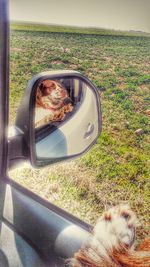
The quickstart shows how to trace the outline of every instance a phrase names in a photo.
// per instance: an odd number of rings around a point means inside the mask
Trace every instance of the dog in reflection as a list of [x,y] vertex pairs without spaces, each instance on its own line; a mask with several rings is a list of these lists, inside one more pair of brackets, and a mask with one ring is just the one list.
[[[62,121],[65,117],[66,113],[71,112],[73,108],[72,102],[68,94],[67,90],[60,82],[52,80],[47,79],[40,83],[37,89],[36,94],[36,105],[37,112],[41,113],[43,108],[43,115],[44,114],[50,114],[47,117],[49,121]],[[44,110],[50,111],[46,113]]]
[[71,267],[150,267],[150,238],[143,241],[136,251],[134,250],[135,230],[137,222],[136,214],[130,209],[129,205],[120,205],[115,207],[114,207],[107,211],[102,216],[98,221],[94,229],[93,233],[87,242],[74,256],[71,262]]

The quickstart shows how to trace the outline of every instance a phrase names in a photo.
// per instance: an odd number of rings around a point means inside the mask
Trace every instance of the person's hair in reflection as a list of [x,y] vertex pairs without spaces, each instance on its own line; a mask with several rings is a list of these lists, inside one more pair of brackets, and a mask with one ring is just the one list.
[[[44,81],[40,83],[37,89],[36,96],[36,116],[38,116],[38,112],[42,113],[41,112],[41,109],[45,110],[49,110],[49,118],[47,114],[46,116],[47,117],[46,121],[62,121],[65,117],[66,113],[71,112],[73,108],[72,100],[70,98],[67,89],[60,82],[52,80],[44,80]],[[44,110],[43,113],[44,115]],[[37,122],[37,117],[36,120]]]

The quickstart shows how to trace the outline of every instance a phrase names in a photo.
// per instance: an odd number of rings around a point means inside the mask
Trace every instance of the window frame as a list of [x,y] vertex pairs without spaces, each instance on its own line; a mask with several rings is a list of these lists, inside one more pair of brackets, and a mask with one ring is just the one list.
[[8,9],[9,11],[8,4],[8,0],[0,0],[0,175],[2,178],[6,176],[7,172],[8,145],[7,132],[8,126],[9,100],[9,22]]

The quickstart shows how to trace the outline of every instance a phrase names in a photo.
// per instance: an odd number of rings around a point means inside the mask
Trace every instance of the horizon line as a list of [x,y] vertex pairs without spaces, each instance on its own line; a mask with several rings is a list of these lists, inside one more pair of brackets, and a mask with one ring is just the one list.
[[118,29],[109,28],[94,26],[85,26],[73,25],[63,24],[49,23],[45,22],[31,21],[26,21],[14,20],[10,20],[10,23],[21,23],[30,24],[43,25],[47,26],[46,25],[56,26],[63,27],[72,27],[72,28],[74,27],[84,29],[89,29],[106,30],[114,31],[125,32],[130,32],[150,34],[150,32],[141,30],[136,30],[130,29],[126,30]]

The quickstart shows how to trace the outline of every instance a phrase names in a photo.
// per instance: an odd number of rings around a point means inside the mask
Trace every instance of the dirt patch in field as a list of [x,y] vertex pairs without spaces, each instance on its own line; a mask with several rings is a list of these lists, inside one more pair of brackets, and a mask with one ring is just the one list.
[[64,65],[64,62],[57,60],[59,61],[52,61],[51,64],[58,65]]
[[24,50],[21,48],[10,48],[10,52],[22,52]]

